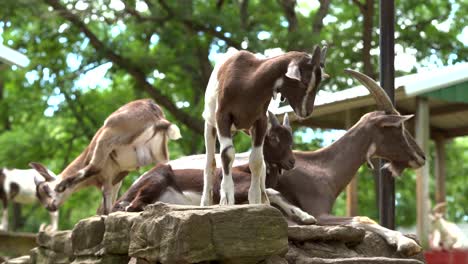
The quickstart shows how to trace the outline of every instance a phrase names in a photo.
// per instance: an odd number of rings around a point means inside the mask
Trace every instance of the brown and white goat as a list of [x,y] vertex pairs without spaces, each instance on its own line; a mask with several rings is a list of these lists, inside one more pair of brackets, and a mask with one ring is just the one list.
[[[199,205],[203,188],[203,168],[198,166],[205,155],[194,155],[171,161],[169,164],[162,164],[158,165],[140,177],[118,201],[114,205],[113,211],[141,211],[146,205],[159,201],[176,204]],[[263,149],[268,172],[293,169],[294,163],[294,159],[292,151],[292,133],[287,116],[284,120],[282,126],[271,113],[269,117],[271,125],[266,135]],[[235,199],[236,203],[243,203],[247,202],[248,191],[250,184],[250,171],[248,163],[248,154],[241,154],[237,156],[236,161],[241,163],[241,165],[233,166],[232,171],[233,179],[235,183]],[[268,173],[266,187],[276,184],[275,176],[280,175],[277,173]],[[220,187],[221,169],[216,169],[216,176],[215,187]],[[218,202],[220,199],[219,189],[215,188],[214,195],[214,201]],[[308,222],[312,222],[309,218]]]
[[56,211],[72,193],[84,187],[93,185],[101,189],[103,194],[103,214],[109,213],[115,200],[122,181],[128,172],[149,164],[168,161],[169,155],[167,143],[169,139],[175,140],[181,137],[179,128],[167,120],[159,106],[149,99],[144,99],[131,102],[121,107],[114,112],[104,121],[104,125],[98,130],[90,143],[82,153],[57,176],[54,175],[38,162],[29,164],[44,177],[36,179],[37,196],[45,207],[50,211]]
[[456,224],[445,219],[444,215],[446,204],[444,203],[438,203],[433,209],[429,216],[431,222],[431,226],[430,245],[431,249],[443,249],[447,250],[456,249],[468,249],[468,238],[463,232]]
[[[4,168],[0,170],[0,198],[2,202],[3,208],[2,222],[0,228],[0,230],[8,231],[8,207],[9,203],[14,202],[21,204],[33,204],[38,202],[38,198],[36,196],[36,192],[35,177],[39,176],[36,170],[32,169],[23,170],[19,169],[10,169]],[[58,226],[58,211],[50,212],[51,224],[52,230],[57,230]]]
[[204,137],[205,137],[206,161],[204,175],[204,187],[201,204],[202,206],[211,205],[213,201],[213,194],[214,172],[216,167],[215,156],[216,137],[219,137],[223,177],[221,182],[220,199],[220,204],[234,204],[234,186],[231,169],[235,154],[232,138],[232,132],[239,130],[249,131],[252,138],[252,150],[249,161],[250,169],[252,173],[251,183],[248,198],[250,204],[269,203],[265,191],[265,165],[262,148],[267,128],[267,109],[272,97],[278,92],[286,98],[298,116],[305,118],[312,113],[316,93],[322,79],[326,76],[323,72],[326,50],[326,46],[322,51],[317,46],[312,55],[302,52],[291,52],[275,57],[267,59],[260,59],[250,52],[244,51],[236,51],[226,55],[225,60],[218,63],[212,73],[206,90],[203,116],[205,120]]

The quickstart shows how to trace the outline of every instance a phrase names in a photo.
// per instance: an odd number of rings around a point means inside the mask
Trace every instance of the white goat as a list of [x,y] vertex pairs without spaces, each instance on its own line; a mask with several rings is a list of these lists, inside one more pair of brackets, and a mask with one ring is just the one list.
[[446,203],[439,203],[433,209],[429,216],[431,220],[431,230],[432,228],[430,243],[430,247],[434,249],[440,249],[440,248],[448,250],[453,249],[468,249],[468,238],[463,232],[456,224],[445,219],[444,214]]
[[[39,176],[38,172],[32,169],[23,170],[19,169],[10,169],[4,168],[0,170],[0,198],[2,202],[3,208],[2,222],[0,228],[0,230],[8,231],[8,207],[9,203],[14,202],[21,204],[31,204],[38,203],[39,201],[36,195],[36,187],[34,179]],[[52,230],[57,230],[58,226],[58,211],[53,212],[49,212],[50,214]]]

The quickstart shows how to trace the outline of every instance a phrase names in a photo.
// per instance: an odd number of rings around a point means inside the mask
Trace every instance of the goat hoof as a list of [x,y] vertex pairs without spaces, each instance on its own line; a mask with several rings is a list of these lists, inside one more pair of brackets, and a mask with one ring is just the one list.
[[306,217],[301,219],[301,223],[306,225],[310,225],[318,223],[317,222],[317,220],[312,216],[310,215]]
[[399,239],[397,247],[397,251],[405,256],[412,256],[417,254],[421,252],[422,251],[422,247],[416,242],[412,239],[402,236],[403,237]]

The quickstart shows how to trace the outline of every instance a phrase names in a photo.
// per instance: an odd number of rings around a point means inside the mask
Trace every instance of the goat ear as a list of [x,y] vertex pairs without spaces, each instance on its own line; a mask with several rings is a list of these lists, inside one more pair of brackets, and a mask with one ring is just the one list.
[[272,112],[268,111],[268,118],[271,125],[273,127],[279,126],[280,124],[278,120],[274,114]]
[[40,179],[39,176],[35,175],[34,178],[34,182],[37,187],[40,183],[44,182],[44,180]]
[[415,115],[386,115],[382,117],[381,117],[379,121],[378,120],[378,125],[382,127],[388,127],[392,126],[393,127],[397,127],[401,125],[404,122],[408,120],[414,116]]
[[49,172],[46,167],[39,163],[34,162],[30,162],[29,165],[34,169],[42,176],[43,176],[46,181],[54,181],[55,179]]
[[299,68],[299,65],[297,64],[298,63],[293,61],[289,63],[287,71],[285,75],[287,77],[291,79],[294,79],[298,81],[301,81],[301,76]]

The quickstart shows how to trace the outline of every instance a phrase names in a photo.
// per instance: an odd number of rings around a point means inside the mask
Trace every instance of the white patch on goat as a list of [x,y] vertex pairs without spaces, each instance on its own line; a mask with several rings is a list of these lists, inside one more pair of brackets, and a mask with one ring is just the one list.
[[162,162],[166,161],[165,153],[166,149],[164,145],[166,133],[162,131],[157,132],[154,136],[154,131],[152,127],[149,127],[130,144],[118,147],[114,150],[116,154],[115,159],[119,165],[120,168],[124,170],[133,170],[143,166],[149,165],[153,163]]
[[[205,168],[206,154],[199,154],[193,155],[183,157],[173,160],[169,161],[168,164],[171,165],[172,169],[198,169],[202,170]],[[235,154],[235,159],[233,163],[233,167],[242,165],[247,164],[249,160],[250,152],[244,152]],[[219,154],[215,154],[215,158],[218,169],[221,164],[221,159]]]
[[[224,137],[219,135],[220,148],[221,154],[226,149],[225,155],[226,153],[228,159],[228,164],[222,164],[223,172],[223,178],[221,182],[220,199],[220,205],[232,205],[235,203],[234,196],[234,183],[232,177],[232,164],[234,160],[235,156],[235,152],[232,140],[232,138]],[[224,172],[224,167],[230,168],[228,172]],[[221,156],[221,163],[225,162]]]
[[217,78],[219,70],[226,60],[235,55],[239,51],[233,48],[229,48],[227,52],[219,58],[219,59],[216,63],[214,68],[212,72],[206,89],[205,96],[205,101],[204,110],[202,115],[205,121],[209,123],[211,126],[216,127],[215,113],[216,113],[218,101],[218,97],[219,89],[218,91],[219,82]]
[[199,192],[191,191],[184,191],[183,194],[188,200],[190,205],[199,205],[201,201],[201,194]]
[[200,205],[200,200],[196,203],[194,203],[182,193],[179,192],[172,187],[167,187],[158,199],[158,201],[166,203],[174,204],[187,205]]
[[273,100],[276,100],[277,96],[278,91],[279,93],[279,89],[283,84],[283,78],[281,77],[279,78],[274,82],[273,89]]
[[203,191],[201,200],[200,205],[203,206],[208,206],[213,204],[213,186],[214,170],[216,166],[215,158],[216,142],[216,137],[213,132],[214,127],[205,121],[204,133],[205,147],[205,159],[204,178]]
[[[266,172],[265,164],[263,154],[263,144],[257,147],[253,147],[252,151],[249,158],[249,167],[251,171],[251,184],[249,190],[248,196],[249,204],[258,204],[262,203],[262,196],[265,192],[264,183]],[[266,204],[269,201],[265,201]]]
[[4,208],[3,211],[2,219],[2,223],[0,227],[0,230],[7,231],[8,231],[8,208]]
[[317,222],[315,218],[311,215],[297,207],[288,202],[279,192],[273,189],[269,188],[265,190],[268,196],[271,203],[277,206],[289,217],[293,219],[297,219],[303,224],[314,224]]
[[8,196],[11,191],[10,187],[13,182],[19,186],[19,193],[14,197],[13,201],[22,204],[31,204],[37,202],[36,191],[36,186],[34,181],[34,177],[37,176],[41,177],[36,170],[32,169],[24,170],[14,169],[10,170],[6,169],[4,170],[5,178],[4,187]]
[[420,252],[422,249],[414,240],[409,238],[405,236],[400,232],[388,229],[379,225],[370,219],[366,217],[354,217],[351,223],[352,226],[365,229],[365,230],[376,233],[382,237],[386,240],[388,244],[393,245],[397,247],[397,251],[400,252],[404,251],[410,253],[410,255]]
[[306,91],[304,98],[302,102],[302,117],[307,117],[307,102],[309,98],[315,87],[315,81],[316,77],[314,72],[312,72],[312,75],[310,80],[309,85]]
[[180,132],[180,128],[176,125],[175,124],[171,124],[168,128],[167,132],[168,136],[168,138],[172,140],[176,140],[182,138],[182,136]]
[[370,145],[366,154],[366,158],[368,165],[372,168],[370,169],[374,170],[374,167],[372,161],[371,163],[371,158],[372,158],[376,151],[376,147],[375,143],[371,143],[371,145]]

